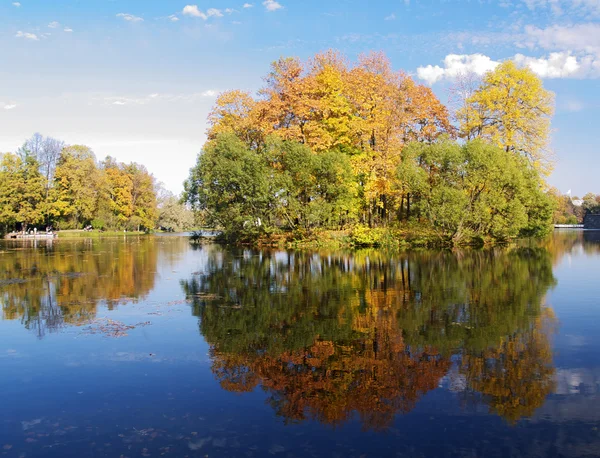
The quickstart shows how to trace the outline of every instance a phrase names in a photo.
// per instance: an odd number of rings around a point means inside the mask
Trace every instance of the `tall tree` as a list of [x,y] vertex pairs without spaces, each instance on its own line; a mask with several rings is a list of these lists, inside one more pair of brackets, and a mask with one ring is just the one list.
[[22,156],[8,153],[2,156],[0,166],[0,221],[5,226],[5,230],[20,224],[22,229],[26,230],[28,226],[43,223],[45,210],[45,180],[39,171],[39,164],[32,154],[26,154]]
[[122,166],[109,156],[101,163],[102,177],[102,189],[99,199],[99,217],[104,220],[108,227],[121,229],[125,228],[134,211],[132,192],[133,185],[131,177],[124,171]]
[[553,114],[554,100],[553,94],[545,89],[540,78],[527,68],[521,68],[511,61],[506,61],[485,75],[481,86],[466,100],[466,104],[458,113],[458,118],[461,124],[461,133],[466,139],[482,138],[510,152],[525,156],[533,167],[547,174],[552,170],[552,157],[549,149],[550,121]]
[[144,166],[136,163],[132,163],[125,166],[123,170],[130,178],[131,182],[131,195],[132,215],[129,224],[130,228],[138,231],[142,228],[149,230],[154,229],[156,221],[158,217],[154,177],[148,171]]
[[158,217],[157,226],[161,229],[172,232],[179,232],[187,230],[191,230],[194,226],[194,216],[191,210],[186,205],[182,204],[178,198],[171,193],[168,193],[159,200],[158,207]]
[[85,146],[75,145],[63,149],[54,176],[54,185],[50,192],[51,202],[51,212],[53,216],[65,222],[67,227],[80,227],[90,223],[95,215],[97,207],[100,179],[95,157],[91,149]]

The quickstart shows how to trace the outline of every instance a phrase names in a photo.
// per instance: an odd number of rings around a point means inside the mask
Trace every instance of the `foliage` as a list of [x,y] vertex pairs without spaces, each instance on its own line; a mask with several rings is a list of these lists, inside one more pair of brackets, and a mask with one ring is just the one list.
[[402,163],[398,170],[399,179],[405,183],[403,191],[413,195],[413,211],[427,219],[443,238],[456,242],[473,237],[488,237],[501,241],[521,234],[532,235],[547,233],[552,211],[551,202],[542,191],[538,174],[524,163],[523,159],[501,149],[478,140],[461,144],[442,140],[433,144],[413,143],[404,150]]
[[39,171],[39,165],[36,159],[28,153],[22,157],[10,153],[2,154],[0,165],[0,222],[4,227],[5,232],[19,222],[25,230],[30,225],[43,223],[45,210],[45,180]]
[[64,226],[72,228],[82,227],[90,222],[96,213],[98,202],[98,193],[101,177],[96,165],[96,160],[92,151],[88,147],[76,145],[67,147],[62,152],[54,176],[54,185],[50,194],[52,203],[51,208],[51,215],[65,222]]
[[548,148],[550,129],[550,120],[553,114],[554,98],[552,93],[544,89],[541,79],[526,67],[518,67],[513,61],[505,61],[494,70],[484,75],[482,85],[467,99],[463,108],[458,111],[457,116],[461,124],[461,134],[468,139],[482,138],[508,151],[526,157],[533,167],[547,174],[551,171],[552,163]]
[[223,133],[235,134],[248,148],[259,152],[267,148],[271,136],[305,145],[316,155],[333,151],[341,151],[351,157],[352,168],[360,188],[360,201],[354,203],[354,210],[364,222],[385,224],[391,217],[391,213],[396,202],[391,194],[394,173],[402,146],[411,141],[432,141],[442,133],[452,133],[447,111],[429,88],[416,84],[408,75],[392,71],[390,63],[383,54],[374,53],[361,57],[355,65],[348,64],[345,58],[334,50],[317,55],[305,63],[293,58],[283,58],[273,63],[264,88],[259,93],[259,99],[240,91],[231,91],[220,95],[210,116],[209,141],[214,141]]
[[208,223],[222,227],[227,237],[238,236],[242,238],[263,233],[266,225],[274,216],[274,201],[277,188],[269,172],[266,161],[257,152],[246,147],[244,143],[232,134],[223,134],[218,141],[210,143],[199,157],[196,167],[191,170],[190,177],[185,184],[184,198],[194,209],[208,209]]
[[192,229],[194,226],[194,214],[172,194],[166,197],[159,203],[157,227],[170,232],[180,232]]
[[545,195],[541,171],[551,111],[551,97],[534,74],[509,62],[484,77],[480,87],[464,98],[462,133],[470,140],[463,144],[451,142],[455,133],[445,108],[428,88],[418,85],[406,74],[393,72],[389,61],[381,54],[368,54],[352,65],[339,53],[330,50],[304,62],[289,57],[274,62],[258,99],[243,91],[222,93],[209,117],[208,141],[188,179],[184,199],[196,210],[203,211],[209,223],[223,230],[228,241],[252,241],[280,231],[309,234],[325,229],[351,231],[356,245],[394,244],[393,233],[403,233],[403,227],[419,225],[433,230],[439,243],[454,244],[504,240],[523,235],[543,235],[549,231],[554,201]]
[[[143,166],[136,164],[121,164],[110,158],[99,164],[90,148],[82,145],[64,146],[63,142],[36,134],[15,154],[2,154],[0,168],[0,225],[5,232],[16,229],[25,230],[30,226],[51,226],[64,229],[85,227],[94,221],[93,227],[100,228],[139,230],[153,230],[158,216],[154,178]],[[63,148],[56,153],[58,147]]]

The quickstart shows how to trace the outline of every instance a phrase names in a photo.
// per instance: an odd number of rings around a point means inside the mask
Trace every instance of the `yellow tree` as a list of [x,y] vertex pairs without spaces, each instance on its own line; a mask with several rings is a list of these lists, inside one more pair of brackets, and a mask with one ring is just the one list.
[[108,156],[102,164],[103,173],[102,176],[103,191],[100,196],[99,207],[102,211],[101,213],[109,219],[109,226],[117,228],[124,228],[134,212],[133,197],[132,193],[133,189],[132,177],[123,169],[122,163],[121,165]]
[[87,224],[93,219],[97,208],[99,173],[94,154],[87,146],[75,145],[64,148],[60,155],[54,175],[54,185],[50,192],[51,206],[51,212],[54,217],[59,217],[66,220],[72,226]]
[[484,76],[481,86],[467,99],[464,107],[457,112],[462,135],[468,139],[483,138],[505,149],[527,157],[532,166],[546,174],[552,170],[552,158],[549,150],[550,122],[553,114],[554,100],[553,93],[544,89],[542,81],[529,68],[521,68],[511,61],[506,61]]
[[264,142],[264,133],[262,129],[261,112],[258,104],[247,91],[233,90],[220,94],[216,101],[215,105],[208,118],[210,128],[208,132],[208,136],[209,140],[214,140],[219,134],[226,133],[233,133],[240,139],[250,147],[259,148]]

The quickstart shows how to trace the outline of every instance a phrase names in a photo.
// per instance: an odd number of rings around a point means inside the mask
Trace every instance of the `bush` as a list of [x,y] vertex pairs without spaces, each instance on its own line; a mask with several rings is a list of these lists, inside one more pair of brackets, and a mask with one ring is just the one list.
[[91,225],[93,229],[98,230],[105,230],[106,226],[106,224],[104,220],[100,219],[94,219],[91,221]]

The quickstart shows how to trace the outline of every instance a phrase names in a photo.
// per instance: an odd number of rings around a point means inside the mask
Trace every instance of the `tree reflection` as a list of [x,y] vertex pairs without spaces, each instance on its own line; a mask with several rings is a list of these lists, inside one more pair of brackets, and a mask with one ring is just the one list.
[[461,372],[465,374],[470,388],[483,395],[492,412],[502,416],[511,423],[516,423],[520,418],[531,416],[544,402],[546,398],[553,390],[555,369],[553,365],[551,348],[548,336],[553,326],[554,317],[550,309],[544,309],[541,315],[532,320],[530,329],[503,338],[498,346],[479,352],[465,353],[461,363]]
[[66,324],[79,324],[95,317],[98,303],[104,300],[110,309],[126,299],[134,300],[147,294],[154,286],[157,257],[156,241],[150,237],[124,241],[114,239],[44,244],[31,249],[21,242],[5,245],[5,250],[0,256],[0,302],[3,318],[11,320],[20,319],[26,328],[34,330],[40,338]]
[[413,253],[395,256],[369,250],[348,254],[274,252],[270,251],[226,251],[214,246],[204,248],[208,259],[205,271],[181,285],[192,301],[194,313],[200,317],[200,331],[211,346],[212,370],[224,389],[244,393],[261,386],[275,412],[290,422],[312,419],[337,426],[357,414],[365,428],[383,429],[391,424],[395,414],[409,412],[426,392],[435,389],[456,360],[469,391],[477,391],[494,412],[513,422],[534,412],[551,390],[553,369],[548,330],[542,325],[551,311],[543,306],[545,294],[554,284],[551,255],[545,248],[524,248],[458,252]]

